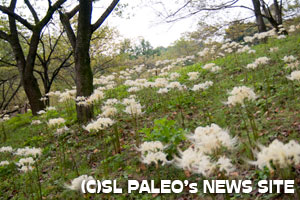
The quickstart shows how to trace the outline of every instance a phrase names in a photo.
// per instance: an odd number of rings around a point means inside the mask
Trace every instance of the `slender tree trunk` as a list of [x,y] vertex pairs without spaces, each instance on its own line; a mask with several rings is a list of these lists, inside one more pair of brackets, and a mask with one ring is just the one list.
[[44,103],[40,100],[42,96],[39,88],[38,83],[36,79],[33,75],[33,74],[28,73],[23,75],[24,76],[22,80],[22,85],[25,91],[27,97],[29,101],[29,103],[31,107],[32,112],[34,115],[38,113],[37,112],[44,109],[45,107]]
[[[279,25],[282,24],[282,6],[283,5],[279,5],[277,0],[274,0],[275,15],[275,19]],[[282,2],[280,3],[282,4]]]
[[[91,95],[93,91],[93,76],[90,64],[90,57],[89,52],[91,36],[92,32],[91,27],[92,1],[93,0],[80,0],[80,7],[78,21],[78,27],[76,44],[75,53],[75,64],[76,84],[77,96],[83,96],[87,97]],[[76,106],[78,122],[83,123],[89,121],[93,116],[93,107],[91,106],[85,107],[87,106]]]
[[[34,58],[36,53],[36,49],[30,49],[31,53],[28,54],[27,61],[25,60],[23,52],[18,40],[18,36],[13,33],[12,36],[11,43],[17,64],[21,79],[21,83],[23,87],[30,104],[33,115],[36,115],[38,111],[42,110],[46,107],[45,106],[41,100],[40,102],[40,98],[42,97],[38,83],[36,79],[33,74],[34,62]],[[35,43],[34,39],[33,37],[31,41]]]
[[[13,50],[19,73],[21,77],[21,83],[24,89],[30,105],[33,114],[36,115],[38,111],[44,109],[45,105],[40,100],[41,96],[42,97],[38,83],[36,79],[33,74],[34,64],[35,66],[35,60],[41,32],[41,28],[37,26],[32,31],[32,35],[30,41],[29,52],[26,59],[25,58],[23,50],[20,44],[17,28],[16,21],[12,16],[8,16],[9,20],[10,30],[10,34],[8,40]],[[17,1],[13,0],[10,5],[9,10],[12,12],[14,12]]]
[[265,32],[267,30],[263,18],[260,7],[261,7],[260,1],[258,0],[252,0],[253,5],[254,9],[255,17],[256,17],[256,21],[258,28],[259,32]]

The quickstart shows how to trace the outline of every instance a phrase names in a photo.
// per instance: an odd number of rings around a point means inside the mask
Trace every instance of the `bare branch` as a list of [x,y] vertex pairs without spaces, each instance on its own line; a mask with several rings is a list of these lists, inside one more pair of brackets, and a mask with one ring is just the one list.
[[185,15],[181,16],[177,18],[168,20],[170,18],[174,17],[179,11],[188,6],[192,1],[190,1],[188,2],[173,13],[169,15],[165,18],[167,23],[175,22],[176,21],[190,17],[204,11],[216,11],[218,10],[232,8],[237,7],[241,7],[253,10],[251,8],[244,6],[235,6],[235,4],[240,0],[232,0],[227,2],[226,2],[216,6],[210,7],[206,7],[200,8],[197,10],[189,13]]
[[69,53],[69,54],[60,65],[59,67],[54,70],[56,71],[54,71],[51,79],[49,84],[51,85],[56,77],[59,73],[62,68],[64,68],[68,67],[72,65],[72,63],[70,64],[66,64],[66,63],[70,58],[72,56],[73,52]]
[[0,32],[0,38],[4,40],[9,41],[9,35],[3,31],[1,29]]
[[116,6],[119,2],[121,0],[113,0],[112,2],[102,15],[92,26],[92,33],[100,27],[106,19]]
[[24,1],[31,13],[34,18],[36,25],[39,21],[39,19],[37,14],[35,10],[29,1],[30,0],[24,0]]
[[63,25],[64,29],[65,29],[70,42],[73,49],[75,49],[76,45],[76,37],[74,32],[71,26],[68,16],[60,11],[59,10],[60,20]]
[[13,99],[19,90],[21,86],[21,81],[18,86],[11,96],[7,102],[4,106],[3,109],[5,110]]
[[0,58],[0,63],[2,63],[6,65],[7,66],[11,66],[15,67],[17,65],[12,63],[11,63]]
[[48,23],[52,16],[55,11],[59,8],[60,8],[63,3],[67,1],[68,0],[59,0],[57,1],[56,1],[54,5],[49,7],[47,12],[43,19],[37,24],[37,25],[40,30]]
[[70,12],[64,13],[67,15],[68,19],[74,18],[72,17],[79,11],[80,7],[80,5],[77,5],[77,6],[73,8]]
[[0,5],[0,11],[12,17],[23,25],[30,30],[33,30],[33,25],[32,25],[26,20],[17,14],[12,11],[7,7]]

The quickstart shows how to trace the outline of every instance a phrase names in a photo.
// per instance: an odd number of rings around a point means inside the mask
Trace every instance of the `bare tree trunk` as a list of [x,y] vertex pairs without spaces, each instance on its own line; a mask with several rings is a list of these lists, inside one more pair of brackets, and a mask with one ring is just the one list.
[[[92,10],[92,0],[79,0],[79,5],[78,5],[68,13],[64,13],[60,12],[60,19],[65,29],[70,42],[74,51],[75,69],[76,88],[77,92],[76,96],[82,96],[87,97],[91,95],[93,91],[93,75],[92,70],[90,64],[90,57],[89,52],[92,33],[100,27],[115,7],[118,4],[119,0],[112,0],[111,4],[107,8],[98,20],[93,24],[91,24]],[[93,109],[92,105],[88,107],[80,106],[76,106],[77,114],[77,118],[79,123],[84,123],[92,119],[93,115]],[[78,12],[79,12],[78,21],[77,38],[70,23],[70,19]]]
[[267,30],[266,27],[265,22],[264,24],[263,18],[260,7],[261,7],[260,1],[258,0],[252,0],[253,5],[254,9],[255,17],[256,17],[256,21],[258,28],[259,32],[265,32]]
[[36,79],[33,74],[33,70],[35,62],[35,58],[38,44],[39,40],[39,33],[33,33],[30,44],[29,52],[26,61],[18,36],[18,31],[17,33],[16,23],[15,19],[9,16],[9,19],[11,35],[9,41],[12,47],[14,53],[21,79],[21,83],[24,89],[30,105],[33,114],[36,115],[38,111],[42,110],[46,107],[40,99],[42,97],[38,83]]
[[282,24],[282,0],[280,4],[281,5],[279,5],[277,0],[274,0],[275,15],[275,19],[279,25]]
[[[93,91],[93,76],[90,64],[90,57],[89,52],[91,36],[92,33],[91,26],[92,0],[80,0],[80,7],[78,21],[78,27],[76,44],[75,53],[75,64],[76,84],[77,96],[83,96],[87,97],[91,95]],[[93,107],[91,106],[85,107],[87,106],[76,106],[78,122],[83,123],[89,121],[93,116]]]
[[35,114],[39,111],[44,109],[45,107],[44,103],[40,100],[42,96],[36,78],[32,75],[34,74],[27,73],[29,74],[24,74],[24,76],[22,80],[22,85],[25,91],[27,97],[29,101],[29,103],[31,107],[32,113]]

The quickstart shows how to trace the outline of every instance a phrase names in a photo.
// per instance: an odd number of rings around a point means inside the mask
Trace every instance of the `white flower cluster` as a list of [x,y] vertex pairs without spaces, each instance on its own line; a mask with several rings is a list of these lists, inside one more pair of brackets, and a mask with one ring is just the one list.
[[88,97],[81,96],[77,96],[76,99],[76,104],[80,106],[90,106],[96,103],[97,103],[104,98],[104,93],[101,89],[103,88],[100,87],[95,90],[94,91],[92,95]]
[[157,93],[162,94],[168,93],[169,91],[169,89],[167,88],[160,88],[157,92]]
[[209,48],[204,48],[203,50],[197,53],[197,55],[201,57],[205,57],[211,54],[212,54]]
[[166,88],[171,89],[177,89],[181,91],[182,90],[186,89],[186,86],[181,84],[180,82],[174,81],[173,82],[169,82],[169,83],[166,87]]
[[229,94],[231,95],[228,98],[227,102],[225,102],[225,104],[234,106],[238,104],[244,105],[244,102],[246,99],[250,101],[255,100],[257,97],[253,90],[251,88],[244,86],[240,86],[238,87],[234,87],[232,91]]
[[256,51],[252,49],[247,45],[243,46],[243,47],[238,49],[237,52],[237,53],[241,53],[248,52],[248,54],[255,53]]
[[42,110],[41,110],[36,113],[39,115],[41,115],[46,113],[46,111]]
[[[32,156],[36,158],[42,154],[42,150],[39,148],[28,148],[30,147],[20,148],[18,149],[14,152],[13,148],[10,146],[5,146],[7,147],[2,147],[0,148],[0,152],[6,152],[13,153],[13,151],[15,155],[22,156]],[[16,164],[19,168],[20,171],[25,172],[33,170],[33,168],[31,165],[35,162],[33,158],[32,157],[29,157],[25,158],[21,158]],[[7,161],[2,161],[1,163],[0,161],[0,166],[7,165],[10,163]]]
[[100,116],[105,117],[110,117],[116,115],[117,111],[118,110],[114,107],[109,105],[105,105],[101,107],[102,111],[102,114],[101,112]]
[[294,62],[292,62],[287,64],[287,68],[292,69],[298,68],[300,65],[299,61],[297,60]]
[[91,176],[86,175],[82,175],[72,180],[70,185],[66,184],[65,185],[66,188],[72,190],[77,191],[81,191],[82,193],[81,188],[82,181],[86,180],[85,181],[93,180],[95,179]]
[[50,119],[48,122],[48,126],[51,127],[59,126],[65,123],[66,122],[65,119],[64,119],[60,117],[58,118]]
[[294,81],[297,80],[295,81],[300,81],[300,70],[298,71],[294,71],[289,75],[291,76],[286,77],[289,79]]
[[204,64],[203,69],[204,69],[208,70],[212,72],[217,72],[221,70],[221,67],[218,66],[214,63],[209,63],[205,65]]
[[288,56],[285,56],[281,59],[286,63],[287,67],[287,68],[292,69],[298,68],[298,67],[300,64],[296,57],[295,57],[292,55]]
[[143,154],[144,154],[150,151],[155,152],[159,151],[163,151],[164,149],[164,145],[159,141],[149,141],[151,142],[145,141],[147,142],[142,143],[138,149],[137,150],[141,152]]
[[159,162],[159,160],[162,164],[163,165],[167,163],[168,163],[166,156],[166,155],[163,151],[165,147],[163,145],[160,141],[153,141],[151,142],[146,142],[142,143],[140,147],[137,150],[141,152],[141,158],[142,162],[148,165],[152,164],[150,163],[154,163],[157,165]]
[[89,132],[103,130],[109,127],[110,126],[111,126],[115,123],[112,119],[108,118],[100,117],[95,121],[93,121],[89,123],[86,127],[84,125],[83,128]]
[[65,92],[59,94],[59,102],[65,102],[70,100],[74,100],[75,99],[76,91],[77,90],[73,89],[71,90],[65,90]]
[[268,37],[273,37],[277,35],[276,30],[277,29],[271,29],[270,31],[259,33],[257,33],[252,36],[246,36],[244,37],[244,41],[248,43],[252,43],[255,39],[262,40],[260,39],[264,39]]
[[165,78],[157,78],[154,82],[154,86],[159,88],[162,87],[166,87],[168,84],[168,80]]
[[268,57],[260,57],[258,58],[257,58],[254,62],[247,65],[246,68],[251,69],[256,69],[258,66],[268,64],[270,60]]
[[221,128],[218,125],[214,124],[209,125],[211,126],[201,127],[197,127],[195,130],[194,134],[190,135],[187,136],[194,145],[196,149],[197,149],[202,152],[207,153],[212,153],[217,149],[221,148],[222,146],[227,148],[228,149],[232,149],[235,147],[237,140],[236,138],[231,138],[228,131]]
[[2,119],[2,121],[6,121],[10,119],[9,115],[5,114]]
[[93,84],[96,85],[107,85],[112,83],[112,82],[115,78],[115,76],[113,75],[110,75],[106,76],[102,76],[99,78],[98,79],[96,78],[93,79]]
[[291,56],[285,56],[281,59],[286,63],[290,63],[293,62],[297,60],[293,55],[289,55]]
[[46,100],[47,102],[48,97],[46,95],[45,97],[41,97],[40,100],[41,101],[45,102]]
[[94,91],[92,95],[88,97],[86,101],[87,105],[93,105],[91,104],[96,103],[104,98],[104,94],[103,91],[97,89],[95,90]]
[[174,72],[170,74],[169,75],[169,80],[175,80],[181,76],[179,73],[175,72]]
[[269,63],[270,59],[271,58],[265,57],[261,57],[257,58],[254,62],[255,63],[258,65],[264,65]]
[[9,162],[7,161],[1,161],[0,164],[0,166],[9,165]]
[[31,147],[33,148],[27,147],[23,148],[18,148],[15,153],[16,155],[23,156],[40,156],[42,154],[42,150],[39,148]]
[[222,45],[221,49],[224,50],[225,53],[231,53],[238,49],[242,49],[243,47],[242,45],[234,41],[230,41],[232,42],[227,42]]
[[123,100],[123,104],[127,106],[126,107],[124,111],[125,113],[135,116],[141,115],[143,114],[142,109],[142,108],[141,104],[135,101],[135,99],[132,99],[128,98],[130,99],[125,99]]
[[[276,139],[268,146],[259,145],[260,152],[255,152],[256,157],[256,161],[250,161],[249,163],[257,166],[261,169],[263,169],[266,165],[270,170],[274,170],[273,166],[277,167],[284,168],[291,165],[296,165],[300,163],[300,145],[296,141],[292,140],[285,144],[280,141]],[[272,161],[273,167],[271,164]]]
[[38,125],[42,123],[40,120],[32,120],[31,125]]
[[60,93],[61,95],[60,91],[55,91],[53,92],[52,90],[50,93],[49,91],[46,95],[46,96],[51,97],[60,97]]
[[0,152],[11,152],[9,153],[13,152],[13,148],[10,146],[4,146],[6,147],[1,147],[0,150]]
[[28,157],[26,158],[21,158],[16,164],[19,168],[20,171],[25,172],[33,170],[33,167],[32,166],[35,162],[32,157]]
[[187,75],[189,76],[189,80],[194,81],[192,80],[197,80],[199,76],[199,72],[189,72]]
[[175,157],[174,163],[176,166],[185,170],[188,170],[194,173],[201,174],[204,176],[210,176],[217,169],[228,174],[232,172],[235,168],[232,164],[230,159],[223,156],[219,158],[218,162],[212,162],[210,157],[211,156],[207,155],[212,153],[223,146],[231,149],[235,147],[236,143],[236,138],[231,138],[226,130],[221,129],[218,125],[212,124],[211,126],[201,127],[196,128],[194,135],[189,135],[188,138],[192,143],[190,147],[184,151],[179,151],[180,157]]
[[58,128],[54,134],[54,135],[59,136],[63,134],[68,131],[69,131],[69,128],[65,126],[61,128]]
[[46,107],[47,112],[48,111],[55,110],[57,109],[53,106],[48,106],[50,107]]
[[108,106],[112,106],[119,103],[120,102],[116,99],[115,98],[111,99],[108,99],[103,103]]
[[213,82],[211,81],[206,81],[206,82],[194,85],[192,89],[190,90],[195,91],[204,90],[208,88],[213,85]]

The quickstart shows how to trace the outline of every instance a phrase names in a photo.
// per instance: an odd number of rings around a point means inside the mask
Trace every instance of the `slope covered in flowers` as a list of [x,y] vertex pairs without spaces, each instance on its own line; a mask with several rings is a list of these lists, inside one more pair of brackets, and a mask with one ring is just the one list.
[[[222,46],[214,45],[193,56],[157,62],[155,68],[149,70],[143,65],[105,75],[94,79],[95,91],[91,97],[75,97],[75,90],[55,91],[48,93],[52,105],[34,117],[29,113],[6,118],[1,123],[4,141],[0,148],[0,190],[4,199],[86,199],[111,199],[151,199],[155,197],[162,199],[178,199],[182,198],[207,199],[215,197],[201,193],[189,194],[187,190],[180,194],[161,195],[141,194],[135,193],[129,194],[88,196],[80,194],[78,186],[82,180],[93,179],[117,179],[119,187],[126,188],[127,179],[147,180],[177,179],[200,183],[204,179],[250,179],[256,182],[261,179],[294,179],[299,182],[300,147],[299,143],[300,125],[300,76],[299,72],[300,38],[298,27],[291,27],[289,36],[276,35],[273,31],[245,39],[246,44],[227,43]],[[96,118],[88,124],[80,125],[76,123],[75,103],[80,106],[93,106]],[[284,199],[288,197],[280,194],[259,195],[259,199]],[[250,194],[232,194],[232,198],[250,199],[258,194],[255,190]],[[268,37],[267,42],[256,45],[251,44]],[[214,58],[205,62],[195,62],[201,58]],[[186,66],[187,61],[196,63]],[[299,198],[291,195],[290,198]]]

